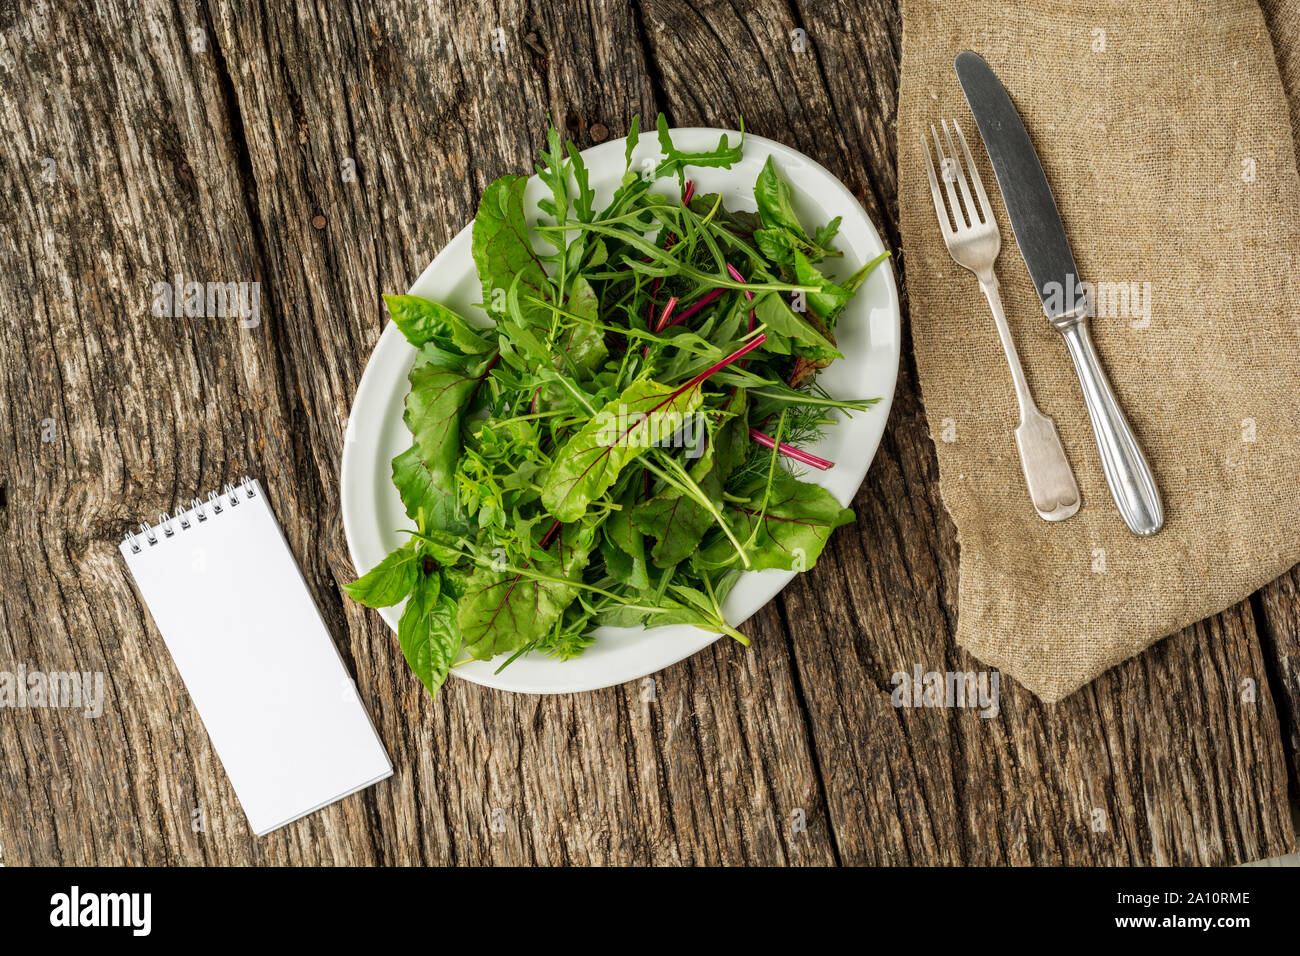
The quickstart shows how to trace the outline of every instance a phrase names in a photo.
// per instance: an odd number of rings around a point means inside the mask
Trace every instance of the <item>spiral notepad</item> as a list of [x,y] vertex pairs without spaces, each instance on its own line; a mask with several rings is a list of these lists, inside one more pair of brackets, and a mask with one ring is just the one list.
[[259,482],[247,479],[192,502],[190,507],[127,536],[119,547],[187,688],[252,827],[259,836],[389,776],[393,769],[286,543]]

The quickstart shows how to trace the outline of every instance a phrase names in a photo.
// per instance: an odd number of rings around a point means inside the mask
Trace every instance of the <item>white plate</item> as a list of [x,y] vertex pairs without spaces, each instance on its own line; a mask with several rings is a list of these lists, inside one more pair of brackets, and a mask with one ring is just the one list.
[[[401,415],[415,351],[391,322],[382,334],[364,371],[350,415],[341,468],[342,515],[351,555],[358,574],[367,571],[406,539],[397,529],[412,527],[391,480],[391,460],[412,444]],[[807,450],[837,462],[833,469],[804,476],[828,489],[842,504],[848,505],[862,482],[881,439],[892,400],[900,355],[900,306],[892,269],[888,260],[873,271],[837,323],[837,344],[843,355],[818,377],[830,394],[842,398],[881,398],[878,405],[827,430],[826,438]],[[564,662],[528,654],[496,674],[504,656],[492,662],[471,662],[454,668],[452,674],[485,685],[516,692],[559,693],[586,691],[633,680],[662,669],[706,647],[719,637],[685,625],[648,629],[599,628],[596,643],[574,660]],[[689,169],[698,193],[721,193],[727,208],[753,211],[752,186],[769,154],[794,190],[796,210],[810,227],[843,216],[835,245],[845,254],[830,271],[842,279],[886,249],[855,197],[819,163],[774,141],[747,134],[742,161],[729,169]],[[446,304],[475,321],[483,321],[480,285],[471,255],[471,226],[464,228],[430,264],[409,292]],[[795,574],[777,569],[745,573],[723,603],[726,619],[737,627],[773,598]],[[598,145],[582,152],[599,205],[607,201],[624,173],[624,139]],[[684,151],[714,149],[722,130],[691,128],[673,130],[673,141]],[[632,162],[659,156],[652,130],[640,140]],[[534,175],[525,198],[532,226],[536,220],[535,203],[545,190]],[[379,611],[395,632],[400,614],[400,605]],[[666,180],[657,187],[666,194],[674,187]],[[733,144],[739,134],[727,131]]]

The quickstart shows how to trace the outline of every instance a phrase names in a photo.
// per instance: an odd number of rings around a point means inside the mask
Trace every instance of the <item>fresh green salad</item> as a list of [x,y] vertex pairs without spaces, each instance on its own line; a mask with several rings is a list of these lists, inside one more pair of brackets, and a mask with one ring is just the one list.
[[663,116],[658,117],[659,161],[632,166],[639,128],[634,120],[626,142],[626,171],[608,203],[599,209],[581,154],[552,128],[536,174],[547,189],[532,236],[526,221],[526,176],[503,175],[484,190],[473,226],[472,248],[490,326],[418,296],[384,296],[393,320],[416,350],[404,415],[413,443],[392,461],[393,480],[415,528],[404,544],[345,590],[371,608],[405,603],[398,640],[411,669],[434,694],[457,661],[505,656],[502,668],[527,652],[568,660],[592,644],[594,627],[687,624],[749,642],[723,618],[722,601],[743,571],[772,568],[801,571],[814,566],[833,529],[854,519],[827,491],[798,477],[804,468],[827,469],[833,464],[800,448],[834,423],[833,412],[862,412],[879,399],[834,399],[817,386],[817,373],[837,357],[836,320],[881,256],[837,283],[819,265],[833,256],[839,218],[810,228],[794,214],[790,187],[769,157],[752,188],[757,213],[727,209],[719,195],[699,194],[689,178],[691,167],[732,167],[744,148],[722,136],[715,149],[690,154],[675,147]]

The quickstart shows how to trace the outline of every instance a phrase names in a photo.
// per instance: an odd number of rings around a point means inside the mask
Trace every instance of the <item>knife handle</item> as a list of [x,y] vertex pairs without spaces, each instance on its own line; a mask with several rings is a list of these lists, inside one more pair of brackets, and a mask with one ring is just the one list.
[[1134,533],[1143,536],[1153,535],[1162,527],[1164,518],[1160,496],[1149,465],[1109,383],[1094,347],[1084,317],[1058,325],[1078,374],[1085,402],[1097,441],[1105,475],[1123,520]]

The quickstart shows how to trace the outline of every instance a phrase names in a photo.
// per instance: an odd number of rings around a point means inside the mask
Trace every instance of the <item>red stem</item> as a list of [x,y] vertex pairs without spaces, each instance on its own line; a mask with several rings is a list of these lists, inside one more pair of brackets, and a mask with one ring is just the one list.
[[714,374],[740,359],[765,342],[767,334],[763,333],[747,344],[689,381],[679,389],[678,393],[699,384]]
[[672,327],[685,321],[728,291],[724,288],[716,288],[703,296],[690,306],[679,313],[664,327]]
[[[732,278],[739,282],[744,283],[747,281],[741,273],[733,266],[727,262],[727,269]],[[756,323],[756,316],[755,311],[751,309],[749,315],[748,331],[753,331]],[[748,300],[752,301],[754,297],[752,292],[748,290],[744,290],[744,294]]]
[[[739,271],[731,264],[727,262],[727,269],[732,278],[739,282],[743,283],[747,281]],[[752,307],[749,312],[747,331],[752,332],[756,324],[756,315],[755,311]],[[748,290],[743,290],[749,302],[753,300],[753,294]],[[738,387],[733,387],[733,397]],[[748,363],[745,363],[742,368],[746,367]]]
[[544,550],[548,547],[555,534],[561,528],[561,522],[556,519],[550,528],[544,535],[540,542],[540,547]]
[[669,324],[676,324],[667,322],[679,299],[675,296],[670,298],[664,308],[654,329],[656,333],[660,332]]
[[761,445],[770,449],[775,446],[780,454],[823,471],[833,467],[834,462],[819,457],[782,442],[778,445],[773,437],[755,428],[751,427],[749,431],[751,438]]
[[[727,262],[727,271],[735,281],[742,283],[747,283],[745,277],[731,264]],[[747,299],[752,301],[754,296],[751,290],[743,290]]]
[[683,193],[682,200],[682,205],[688,205],[693,197],[695,190],[695,185],[693,181],[687,181],[685,189]]

